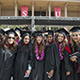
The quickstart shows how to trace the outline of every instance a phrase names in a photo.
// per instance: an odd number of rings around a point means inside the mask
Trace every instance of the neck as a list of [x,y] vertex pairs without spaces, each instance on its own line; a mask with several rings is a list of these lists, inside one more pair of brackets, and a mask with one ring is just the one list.
[[24,43],[24,46],[28,45]]
[[50,44],[54,42],[55,41],[51,41],[51,42],[48,43]]
[[12,44],[7,45],[10,47],[11,47]]
[[39,42],[38,44],[38,48],[40,46]]

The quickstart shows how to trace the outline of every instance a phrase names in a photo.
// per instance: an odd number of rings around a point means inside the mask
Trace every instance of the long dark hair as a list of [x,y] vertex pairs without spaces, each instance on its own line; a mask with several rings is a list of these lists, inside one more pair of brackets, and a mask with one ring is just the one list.
[[8,40],[9,35],[7,35],[4,41],[3,46],[4,50],[8,49],[8,47],[10,51],[12,51],[16,52],[17,50],[17,45],[18,45],[16,41],[14,39],[13,45],[12,43],[11,47],[7,46],[9,45]]
[[3,43],[5,39],[5,34],[4,36],[1,32],[0,34],[0,47],[3,46]]
[[32,47],[31,49],[32,45],[31,42],[31,38],[30,34],[26,33],[22,36],[22,38],[18,46],[18,47],[21,52],[24,45],[24,41],[23,41],[25,37],[25,36],[29,36],[30,40],[28,44],[27,43],[28,47],[27,49],[26,47],[26,52],[31,51]]
[[[65,34],[64,36],[64,40],[62,42],[62,47],[61,51],[64,56],[64,52],[63,54],[66,44],[67,44],[67,40]],[[61,44],[59,43],[58,40],[59,33],[57,33],[55,41],[56,41],[57,45]]]
[[[45,46],[43,41],[41,41],[39,51],[39,53],[40,55],[45,47],[43,46]],[[33,47],[34,45],[34,52],[35,54],[36,47],[38,44],[36,40],[37,36],[34,38]]]

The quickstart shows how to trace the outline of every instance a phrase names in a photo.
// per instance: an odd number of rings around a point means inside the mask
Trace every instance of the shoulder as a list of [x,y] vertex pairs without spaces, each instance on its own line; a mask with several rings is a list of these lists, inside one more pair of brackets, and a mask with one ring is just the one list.
[[70,54],[71,52],[69,45],[66,44],[65,48],[66,52],[67,50]]
[[53,42],[53,44],[52,42],[50,46],[57,46],[56,42]]

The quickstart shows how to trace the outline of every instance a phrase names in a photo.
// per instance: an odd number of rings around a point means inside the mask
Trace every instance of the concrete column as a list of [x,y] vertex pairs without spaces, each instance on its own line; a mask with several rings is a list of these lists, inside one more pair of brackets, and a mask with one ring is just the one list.
[[1,2],[0,4],[0,17],[1,15]]
[[32,1],[32,16],[34,16],[34,1]]
[[49,8],[48,6],[49,10],[49,17],[51,17],[51,2],[49,2]]
[[35,28],[35,21],[34,17],[31,21],[31,29],[34,30]]
[[65,17],[67,17],[67,7],[68,3],[69,2],[65,3],[64,7],[65,9]]
[[16,0],[15,1],[15,16],[18,16],[18,4]]

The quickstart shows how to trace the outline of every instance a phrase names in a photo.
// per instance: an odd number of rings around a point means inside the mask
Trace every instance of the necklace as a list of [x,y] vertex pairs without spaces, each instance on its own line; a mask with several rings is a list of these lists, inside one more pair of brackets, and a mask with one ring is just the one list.
[[41,56],[39,56],[38,46],[37,44],[35,52],[36,54],[36,58],[39,62],[40,61],[44,58],[44,48],[41,54]]

